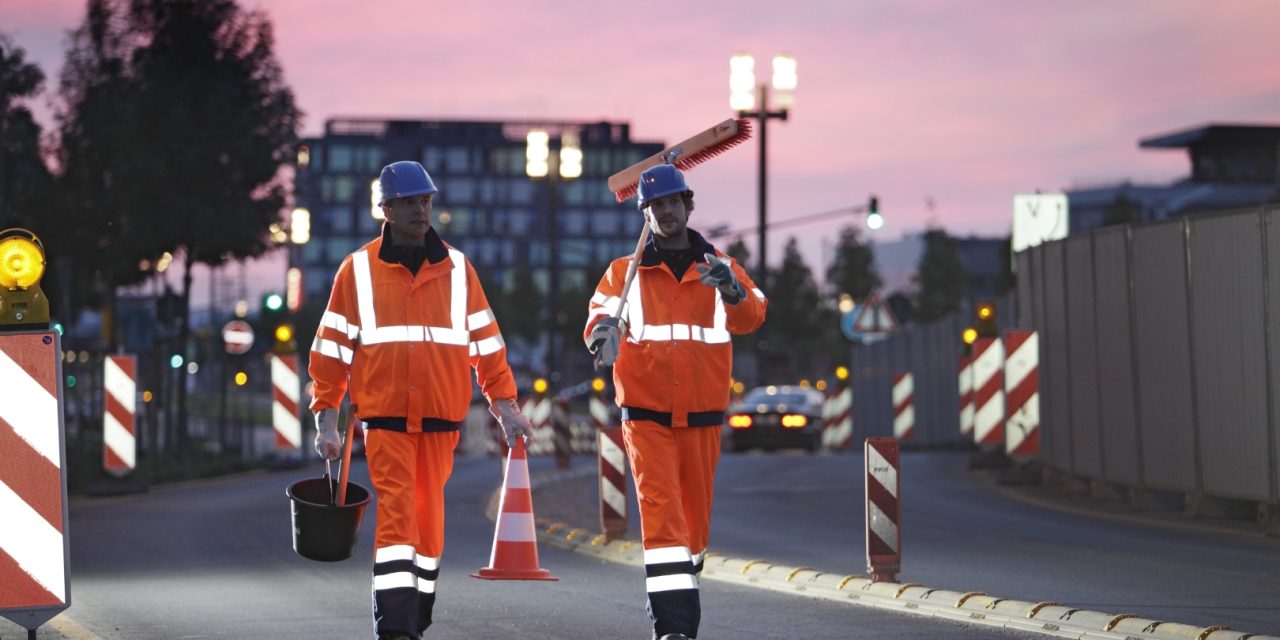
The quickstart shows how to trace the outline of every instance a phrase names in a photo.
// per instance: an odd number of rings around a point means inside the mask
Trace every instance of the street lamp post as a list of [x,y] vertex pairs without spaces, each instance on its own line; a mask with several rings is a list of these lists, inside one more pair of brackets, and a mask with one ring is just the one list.
[[758,121],[757,132],[759,143],[758,184],[758,244],[759,258],[758,277],[763,284],[767,275],[767,122],[771,119],[787,120],[790,108],[794,103],[794,91],[797,85],[796,59],[790,54],[778,54],[773,57],[772,87],[776,93],[775,100],[778,110],[771,112],[769,102],[770,93],[768,84],[756,82],[753,56],[741,53],[730,57],[730,105],[740,118],[754,118]]
[[526,175],[533,179],[546,178],[548,195],[547,203],[546,235],[548,258],[547,344],[546,363],[546,376],[554,382],[559,379],[556,337],[559,329],[557,313],[560,278],[560,267],[558,246],[558,191],[561,180],[574,180],[582,175],[582,153],[577,132],[566,131],[561,134],[559,152],[553,155],[550,145],[550,136],[546,130],[531,130],[526,137]]

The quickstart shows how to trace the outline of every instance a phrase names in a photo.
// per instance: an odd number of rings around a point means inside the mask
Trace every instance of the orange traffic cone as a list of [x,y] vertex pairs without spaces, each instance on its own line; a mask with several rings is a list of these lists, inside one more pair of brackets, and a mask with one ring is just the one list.
[[517,439],[508,456],[494,539],[489,566],[470,575],[475,578],[497,580],[559,580],[539,565],[534,518],[526,453],[522,437]]

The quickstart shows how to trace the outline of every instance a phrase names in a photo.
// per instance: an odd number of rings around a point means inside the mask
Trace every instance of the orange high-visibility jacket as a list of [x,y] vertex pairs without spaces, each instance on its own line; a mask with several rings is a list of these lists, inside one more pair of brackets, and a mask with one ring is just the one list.
[[383,240],[381,236],[345,258],[336,275],[329,302],[311,350],[309,372],[314,382],[313,411],[337,407],[348,387],[359,418],[405,418],[408,433],[422,431],[423,418],[438,422],[460,423],[466,415],[472,395],[471,369],[475,368],[482,391],[487,398],[516,398],[516,385],[506,360],[505,344],[474,269],[461,252],[445,244],[449,257],[434,264],[425,261],[416,276],[403,266],[378,259]]
[[[732,270],[747,294],[735,306],[723,303],[719,290],[702,284],[692,265],[678,282],[670,269],[659,259],[653,243],[647,246],[628,296],[622,317],[626,325],[626,337],[613,370],[618,406],[670,414],[670,427],[691,426],[690,414],[720,414],[728,407],[732,366],[732,346],[729,335],[751,333],[763,323],[768,301],[739,264],[730,257]],[[631,257],[614,259],[599,283],[590,303],[584,337],[590,346],[590,332],[600,318],[616,314]],[[717,250],[717,256],[729,257]]]

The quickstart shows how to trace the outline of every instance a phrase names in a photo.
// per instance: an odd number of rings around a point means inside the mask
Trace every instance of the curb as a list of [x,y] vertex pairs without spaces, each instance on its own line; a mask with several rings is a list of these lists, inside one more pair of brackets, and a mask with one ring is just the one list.
[[[1132,613],[1113,614],[1073,608],[1054,602],[1029,602],[996,597],[980,592],[962,592],[931,588],[917,583],[871,582],[868,577],[824,572],[815,569],[774,564],[764,560],[744,560],[708,551],[701,578],[892,611],[978,625],[1080,640],[1280,640],[1280,637],[1234,631],[1224,626],[1201,627],[1141,618]],[[596,531],[544,519],[534,519],[538,539],[555,547],[634,567],[643,565],[642,545],[636,540],[608,540]],[[542,489],[560,482],[596,474],[596,468],[573,470],[543,470],[531,474],[531,484]],[[494,521],[502,488],[495,490],[484,513]]]

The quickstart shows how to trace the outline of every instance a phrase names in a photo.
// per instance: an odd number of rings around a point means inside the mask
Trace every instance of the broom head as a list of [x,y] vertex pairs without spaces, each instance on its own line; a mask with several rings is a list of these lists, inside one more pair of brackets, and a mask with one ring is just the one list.
[[677,149],[682,150],[673,163],[677,168],[683,171],[701,163],[750,138],[751,132],[751,120],[730,118],[718,124],[610,176],[607,183],[609,188],[615,195],[618,202],[623,202],[637,194],[637,184],[642,173],[648,168],[665,163],[669,153]]

